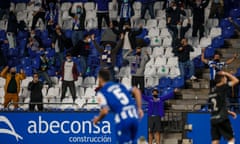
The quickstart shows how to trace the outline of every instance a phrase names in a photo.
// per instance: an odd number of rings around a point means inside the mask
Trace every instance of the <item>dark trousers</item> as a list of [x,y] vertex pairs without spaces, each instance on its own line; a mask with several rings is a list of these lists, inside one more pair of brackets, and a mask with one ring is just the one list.
[[[43,104],[29,104],[29,111],[34,111],[35,110],[35,106],[37,106],[38,110],[39,111],[43,111]],[[32,103],[42,103],[42,101],[32,101]],[[31,102],[30,101],[30,103],[31,103]]]
[[151,19],[154,19],[155,15],[154,17],[155,13],[154,15],[154,2],[149,2],[151,3],[142,4],[141,13],[141,19],[144,19],[145,14],[148,9],[149,11],[149,13],[151,17]]
[[104,18],[107,25],[108,27],[110,23],[109,13],[107,12],[105,13],[97,13],[98,25],[98,29],[101,30],[102,28],[102,22],[103,18]]
[[132,86],[134,86],[138,87],[139,84],[139,87],[142,93],[144,92],[145,83],[144,80],[144,76],[132,76]]
[[36,15],[33,16],[32,25],[31,29],[34,30],[38,20],[40,17],[42,19],[45,24],[45,12],[37,12]]
[[199,30],[199,37],[200,35],[199,39],[201,39],[204,35],[204,25],[200,23],[193,23],[193,27],[192,34],[193,37],[197,37],[197,33]]
[[62,90],[61,101],[65,98],[66,90],[67,92],[67,87],[71,88],[70,89],[71,94],[74,102],[76,98],[76,92],[75,85],[74,81],[64,81],[63,79],[62,84]]
[[129,25],[131,25],[131,21],[130,18],[126,19],[127,18],[120,18],[119,25],[119,30],[122,31],[123,30],[123,26],[125,23],[129,23]]

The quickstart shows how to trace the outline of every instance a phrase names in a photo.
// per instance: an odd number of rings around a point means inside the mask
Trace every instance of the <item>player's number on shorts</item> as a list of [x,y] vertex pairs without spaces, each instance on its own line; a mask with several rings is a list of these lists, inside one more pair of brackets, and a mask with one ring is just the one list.
[[126,105],[129,103],[129,100],[125,93],[122,92],[120,88],[116,88],[118,89],[114,89],[113,92],[116,97],[120,100],[121,104]]
[[217,102],[218,101],[214,98],[212,98],[211,101],[213,104],[213,109],[214,111],[218,111]]

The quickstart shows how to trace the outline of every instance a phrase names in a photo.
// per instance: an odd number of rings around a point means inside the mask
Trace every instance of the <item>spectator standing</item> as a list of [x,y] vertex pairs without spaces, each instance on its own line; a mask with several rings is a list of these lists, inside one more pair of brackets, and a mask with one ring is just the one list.
[[147,10],[148,10],[152,20],[153,19],[155,18],[154,7],[155,0],[142,0],[141,3],[142,3],[141,14],[141,19],[144,19],[145,14]]
[[223,19],[223,13],[224,15],[223,11],[224,13],[223,9],[224,5],[224,1],[222,0],[213,0],[211,6],[211,8],[209,18],[218,18],[220,20],[222,17]]
[[58,23],[58,17],[59,17],[58,13],[58,9],[56,5],[52,2],[50,3],[49,4],[49,8],[46,12],[46,17],[45,15],[47,25],[46,28],[47,28],[49,37],[52,37],[55,29]]
[[153,140],[153,134],[155,134],[155,140],[156,144],[160,144],[160,134],[163,130],[163,128],[161,124],[161,118],[164,117],[164,103],[165,101],[174,97],[174,92],[167,93],[166,95],[161,95],[159,98],[159,90],[156,88],[154,88],[152,92],[152,96],[148,96],[142,95],[143,101],[144,99],[147,103],[148,101],[148,130],[149,144],[152,144]]
[[185,12],[183,7],[178,7],[176,3],[177,2],[172,1],[174,2],[171,2],[171,6],[167,9],[166,8],[167,20],[167,27],[171,32],[172,30],[173,36],[172,34],[173,40],[174,42],[177,39],[178,35],[178,26],[180,26],[181,22],[181,15],[186,16],[186,12]]
[[36,37],[35,30],[31,30],[29,39],[27,40],[29,41],[27,45],[27,48],[32,51],[34,52],[38,52],[39,51],[41,46],[43,46],[41,44],[41,40],[37,35]]
[[120,39],[117,43],[118,44],[115,44],[114,39],[110,38],[112,37],[107,38],[107,37],[105,38],[109,41],[106,41],[100,45],[96,42],[95,37],[94,35],[91,36],[93,43],[95,47],[100,54],[100,62],[101,68],[106,68],[111,72],[111,76],[112,80],[115,80],[115,75],[114,68],[116,64],[116,60],[117,56],[116,56],[118,52],[122,47],[123,43],[123,34],[121,34]]
[[62,101],[65,97],[66,91],[67,91],[67,87],[69,87],[73,100],[73,102],[75,101],[76,97],[76,90],[74,80],[75,82],[78,78],[79,73],[78,75],[78,73],[76,64],[72,61],[72,58],[70,53],[69,52],[66,56],[66,60],[62,65],[60,75],[61,73],[62,81],[62,88],[61,103]]
[[87,70],[87,65],[88,59],[90,52],[90,45],[91,39],[90,35],[86,34],[86,36],[85,34],[83,40],[78,41],[78,43],[73,47],[72,52],[71,51],[72,56],[77,57],[79,58],[81,67],[81,74],[84,75],[85,75],[85,74]]
[[123,0],[120,6],[120,15],[119,13],[120,18],[119,25],[119,30],[122,30],[123,29],[123,25],[126,23],[130,23],[128,24],[131,25],[131,18],[134,14],[134,11],[132,6],[134,1],[128,0]]
[[[30,111],[34,111],[35,109],[35,105],[36,107],[37,105],[38,111],[43,111],[43,106],[42,101],[43,103],[43,98],[42,91],[43,85],[41,81],[39,81],[39,77],[37,73],[36,73],[34,74],[33,75],[33,81],[31,81],[28,85],[28,89],[30,92],[30,100],[29,109]],[[37,103],[39,104],[34,104]]]
[[188,44],[188,42],[186,38],[184,38],[181,40],[181,44],[178,48],[178,52],[177,53],[179,65],[180,73],[183,78],[186,78],[186,71],[187,73],[186,69],[188,69],[190,78],[191,80],[195,80],[197,78],[193,75],[195,74],[195,69],[193,61],[190,60],[190,52],[193,52],[194,50],[192,46]]
[[102,22],[103,18],[104,18],[107,25],[109,26],[110,22],[109,13],[108,5],[110,1],[111,0],[95,0],[95,1],[97,5],[97,14],[98,24],[98,28],[99,32],[101,32],[102,26]]
[[79,40],[83,39],[85,27],[86,11],[84,7],[85,6],[77,5],[76,8],[76,13],[73,13],[72,10],[72,6],[69,10],[69,15],[73,18],[72,31],[72,41],[74,47],[78,42]]
[[7,34],[7,38],[9,43],[9,48],[15,48],[16,46],[16,37],[18,29],[18,23],[17,18],[14,12],[12,10],[9,14],[8,22],[7,27],[7,32],[6,30]]
[[45,22],[45,14],[46,6],[45,8],[46,4],[46,1],[44,0],[31,0],[28,5],[34,5],[33,19],[32,22],[31,30],[34,30],[36,26],[38,19],[41,18],[44,24]]
[[138,87],[139,84],[139,88],[143,93],[144,91],[145,86],[144,77],[144,73],[145,67],[147,63],[150,59],[150,57],[146,50],[145,53],[142,53],[142,51],[141,47],[137,47],[136,52],[132,52],[132,50],[128,50],[130,51],[124,55],[124,59],[127,59],[129,61],[131,69],[132,81],[132,86],[134,86]]
[[205,16],[204,12],[206,7],[208,6],[209,2],[209,0],[201,1],[203,0],[195,0],[195,2],[192,1],[189,3],[192,8],[193,18],[193,28],[192,35],[193,37],[197,37],[198,32],[199,30],[199,39],[201,39],[204,35],[204,30]]
[[222,54],[221,53],[216,51],[214,55],[212,60],[206,59],[205,56],[205,48],[203,48],[202,51],[201,58],[202,62],[208,65],[210,69],[210,91],[212,91],[214,87],[214,82],[216,73],[222,70],[224,66],[230,64],[236,59],[237,59],[237,54],[234,54],[232,58],[229,59],[225,62],[221,61]]
[[55,60],[58,61],[59,59],[60,63],[61,64],[62,64],[64,60],[64,55],[65,47],[67,39],[60,26],[58,25],[57,24],[54,35],[53,34],[52,47],[53,48],[55,49]]
[[4,3],[2,0],[0,7],[0,20],[4,19],[2,18],[7,18],[7,17],[9,13],[10,6],[11,0],[4,0]]
[[136,38],[137,35],[141,34],[143,29],[142,26],[143,25],[140,25],[138,30],[136,30],[132,29],[130,23],[126,22],[124,26],[125,28],[123,32],[124,34],[123,52],[123,55],[125,55],[127,51],[136,49],[137,45]]
[[7,65],[2,71],[0,74],[0,76],[6,79],[6,82],[4,88],[5,92],[4,101],[4,108],[7,108],[8,104],[12,101],[14,103],[14,107],[17,108],[18,108],[19,97],[18,95],[20,91],[20,81],[24,79],[26,77],[23,70],[20,70],[20,73],[16,73],[16,68],[14,67],[10,68],[10,70],[8,73],[9,68]]
[[53,84],[48,74],[49,64],[49,60],[46,55],[46,53],[43,48],[40,48],[40,65],[38,71],[39,76],[43,77],[46,82],[47,80],[47,82],[49,88],[52,87]]

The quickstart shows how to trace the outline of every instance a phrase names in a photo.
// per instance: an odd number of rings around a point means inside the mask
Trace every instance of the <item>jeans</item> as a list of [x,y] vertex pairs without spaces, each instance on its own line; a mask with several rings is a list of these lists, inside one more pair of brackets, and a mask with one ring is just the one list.
[[64,53],[62,52],[57,52],[55,55],[55,60],[60,62],[60,66],[64,61]]
[[67,92],[67,87],[71,88],[70,89],[71,94],[74,102],[76,98],[76,92],[75,85],[74,81],[64,81],[63,79],[62,84],[62,90],[61,101],[65,98],[66,90]]
[[193,25],[192,30],[193,28],[192,33],[192,37],[197,37],[197,34],[199,30],[199,41],[204,35],[204,25],[199,23],[193,23]]
[[152,2],[148,3],[142,4],[141,13],[141,19],[145,19],[144,18],[147,8],[149,11],[149,13],[151,17],[151,19],[154,19],[155,18],[154,14],[155,16],[154,11],[154,2]]
[[88,58],[85,56],[81,56],[79,57],[81,69],[82,76],[83,75],[87,74],[86,73],[87,68],[87,64]]
[[52,87],[53,84],[47,72],[48,71],[41,71],[40,73],[39,71],[39,76],[44,78],[45,81],[47,81],[49,88]]
[[194,75],[195,73],[195,68],[193,62],[190,60],[189,60],[185,62],[179,62],[179,65],[180,73],[182,77],[186,77],[186,76],[185,73],[186,75],[185,69],[187,68],[189,71],[189,75],[190,77]]
[[15,34],[11,32],[7,32],[7,37],[9,44],[9,48],[15,48],[16,46],[16,39]]
[[72,43],[74,47],[79,41],[80,40],[84,39],[83,38],[84,31],[80,30],[81,31],[72,31]]

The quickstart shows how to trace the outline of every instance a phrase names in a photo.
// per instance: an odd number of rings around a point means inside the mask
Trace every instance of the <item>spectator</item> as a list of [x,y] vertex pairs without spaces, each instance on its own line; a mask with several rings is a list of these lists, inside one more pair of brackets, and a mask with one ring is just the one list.
[[10,72],[8,72],[9,68],[7,65],[2,71],[0,74],[0,76],[6,79],[6,82],[4,88],[5,92],[4,101],[4,108],[7,108],[8,104],[12,101],[15,108],[18,108],[19,97],[18,95],[20,91],[20,81],[24,79],[26,77],[23,70],[20,70],[20,73],[16,73],[16,68],[14,67],[10,68]]
[[126,23],[130,23],[128,24],[131,25],[131,18],[134,14],[134,11],[132,5],[133,5],[133,1],[129,0],[125,0],[121,3],[120,8],[121,8],[120,11],[120,15],[119,13],[120,19],[119,26],[119,30],[122,30],[123,29],[123,25]]
[[[148,96],[146,96],[142,95],[142,97],[147,103],[148,101],[148,130],[149,140],[149,144],[152,144],[153,140],[153,134],[155,134],[155,142],[156,144],[160,144],[160,132],[164,131],[163,130],[163,128],[161,124],[161,118],[164,117],[164,103],[165,101],[174,97],[174,92],[171,92],[165,95],[163,95],[159,97],[159,91],[156,87],[152,92],[152,97]],[[175,92],[177,91],[175,90],[174,90]]]
[[198,32],[199,30],[199,39],[201,39],[204,35],[204,30],[205,16],[204,12],[206,7],[208,6],[209,2],[209,0],[204,1],[200,0],[195,0],[195,3],[192,1],[189,3],[192,8],[193,18],[193,28],[192,35],[193,37],[197,37]]
[[37,106],[38,110],[39,111],[43,111],[43,106],[42,101],[43,103],[43,98],[42,91],[43,85],[41,81],[39,81],[39,78],[37,73],[36,73],[34,74],[33,75],[33,81],[31,81],[28,85],[28,89],[30,92],[30,100],[29,109],[30,111],[34,111],[35,110],[35,106]]
[[129,61],[131,69],[132,79],[132,86],[134,86],[138,87],[139,84],[139,88],[143,93],[144,91],[145,86],[144,77],[144,73],[145,67],[147,63],[150,59],[150,57],[146,50],[143,54],[142,51],[141,47],[137,47],[136,52],[134,53],[132,53],[132,50],[128,50],[130,51],[124,55],[124,59],[127,59]]
[[197,78],[193,75],[195,74],[195,69],[193,61],[190,60],[190,52],[193,52],[194,50],[192,46],[188,44],[188,42],[186,38],[184,38],[181,40],[181,44],[178,48],[178,52],[177,53],[179,65],[180,73],[183,78],[184,78],[188,77],[186,75],[186,71],[187,73],[186,69],[188,69],[189,75],[191,80],[195,80]]
[[18,29],[18,25],[17,18],[14,12],[12,10],[9,14],[8,22],[7,27],[7,32],[6,30],[7,34],[7,38],[9,43],[9,48],[15,48],[16,46],[16,36]]
[[228,59],[226,62],[222,62],[221,59],[222,55],[221,53],[216,51],[214,55],[212,60],[206,59],[205,56],[205,48],[202,49],[201,59],[203,63],[208,64],[208,65],[210,69],[210,91],[212,91],[214,87],[214,82],[216,73],[222,70],[224,66],[230,64],[236,59],[238,55],[236,54],[234,54],[232,58]]
[[54,3],[50,2],[52,3],[49,3],[49,8],[46,12],[46,20],[47,24],[46,29],[47,27],[49,37],[52,37],[55,29],[58,23],[58,15],[59,17],[58,13],[58,9],[57,7]]
[[[2,71],[2,70],[6,64],[6,60],[2,49],[0,49],[0,71]],[[1,44],[0,43],[0,45],[1,45]]]
[[171,2],[171,8],[170,6],[167,10],[166,8],[167,18],[167,27],[171,32],[172,30],[173,36],[172,34],[173,40],[174,42],[177,39],[178,35],[178,26],[180,26],[181,22],[181,15],[186,16],[186,12],[185,12],[183,7],[179,8],[175,2]]
[[66,39],[65,35],[62,30],[60,26],[58,25],[57,24],[54,35],[53,34],[52,47],[53,48],[55,49],[55,60],[57,61],[59,60],[61,64],[63,63],[64,59],[64,50],[65,52],[67,37]]
[[49,64],[49,60],[46,55],[46,53],[43,48],[40,48],[40,66],[38,70],[38,72],[39,76],[43,77],[45,81],[47,81],[48,86],[49,88],[52,87],[53,84],[48,74]]
[[113,38],[113,42],[116,42],[118,38],[118,37],[121,33],[115,25],[114,22],[111,21],[108,28],[105,29],[101,36],[101,43],[107,42],[108,40],[107,38],[111,37],[112,40]]
[[73,18],[72,31],[73,31],[72,34],[72,41],[74,47],[78,42],[79,40],[83,39],[84,29],[85,31],[85,25],[86,11],[84,7],[80,5],[77,5],[76,8],[76,13],[72,13],[72,6],[69,10],[69,15]]
[[34,52],[38,52],[39,51],[41,46],[43,46],[41,44],[41,40],[37,35],[36,37],[35,30],[31,30],[28,45],[27,43],[27,48],[32,51]]
[[5,17],[6,19],[9,13],[10,6],[11,0],[4,0],[4,3],[3,0],[0,6],[0,20],[4,19]]
[[124,37],[123,50],[123,54],[124,56],[126,52],[130,50],[136,49],[137,44],[136,40],[136,36],[142,33],[143,27],[142,29],[142,25],[138,26],[141,27],[137,30],[135,30],[131,29],[131,27],[130,23],[126,22],[124,26],[125,28],[123,32],[124,32]]
[[71,53],[72,53],[72,56],[77,57],[79,58],[81,67],[81,74],[84,75],[86,74],[87,66],[88,59],[90,52],[90,44],[91,40],[90,35],[86,34],[83,39],[84,40],[81,40],[78,42],[76,46],[74,46]]
[[213,1],[212,2],[210,12],[209,18],[218,18],[220,20],[222,17],[223,19],[223,11],[224,1],[222,0],[215,0]]
[[144,18],[146,11],[147,10],[148,10],[152,20],[153,19],[155,18],[154,10],[154,6],[155,0],[142,0],[141,3],[142,1],[141,15],[141,19],[145,19]]
[[110,1],[111,0],[95,0],[95,1],[97,5],[97,14],[98,24],[98,28],[99,32],[101,32],[102,26],[102,22],[103,18],[104,18],[107,25],[109,26],[110,22],[109,13],[108,5]]
[[67,91],[67,87],[69,87],[73,100],[73,102],[75,102],[76,96],[76,90],[74,80],[75,82],[78,78],[78,73],[76,64],[72,61],[72,58],[70,53],[67,53],[66,57],[66,61],[62,64],[61,71],[60,73],[62,78],[62,88],[61,103],[62,101],[65,97],[66,91]]
[[111,72],[112,80],[115,80],[115,74],[114,69],[116,62],[116,56],[120,48],[122,48],[123,42],[123,34],[121,34],[120,39],[116,45],[113,38],[112,40],[112,37],[107,38],[105,38],[109,40],[107,41],[106,41],[99,46],[100,45],[96,42],[95,37],[94,35],[91,36],[93,43],[95,47],[100,54],[101,59],[100,62],[101,68],[107,68]]
[[44,24],[45,22],[45,14],[46,6],[45,8],[46,4],[46,1],[44,0],[31,0],[28,5],[34,5],[33,19],[32,22],[31,30],[34,30],[36,26],[38,19],[41,18]]

